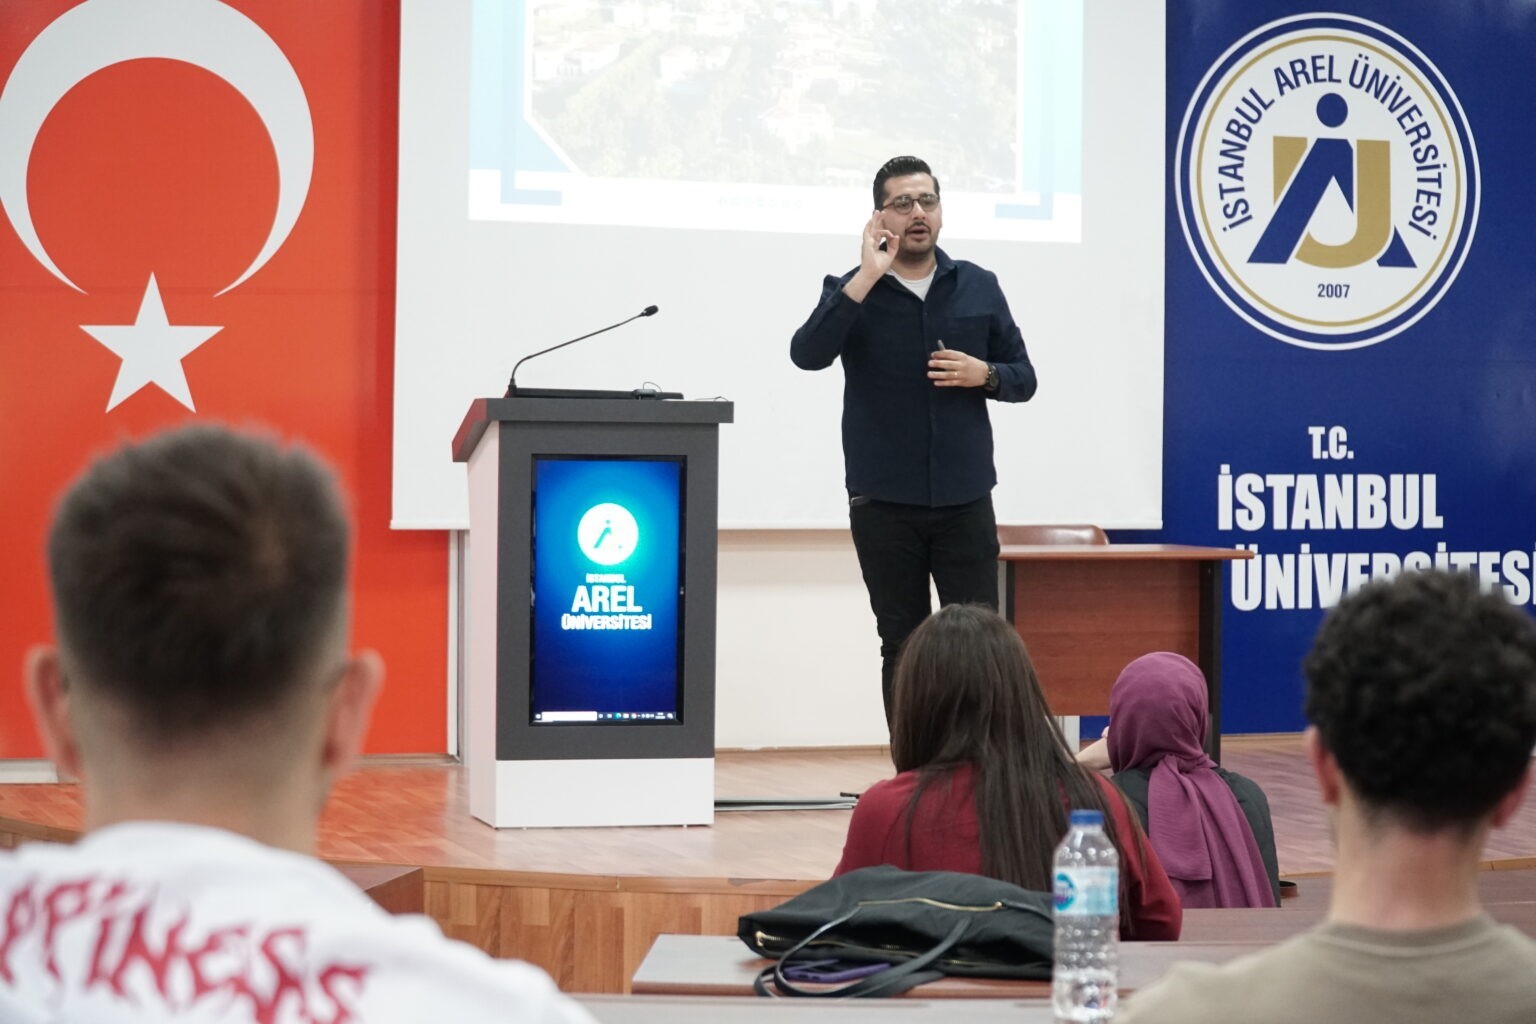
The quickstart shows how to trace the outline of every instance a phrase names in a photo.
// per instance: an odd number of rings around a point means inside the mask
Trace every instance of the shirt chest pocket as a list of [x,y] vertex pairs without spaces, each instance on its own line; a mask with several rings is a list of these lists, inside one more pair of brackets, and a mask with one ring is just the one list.
[[943,343],[944,347],[962,352],[983,359],[988,356],[990,331],[990,318],[984,315],[949,317],[940,327],[940,332],[937,336]]

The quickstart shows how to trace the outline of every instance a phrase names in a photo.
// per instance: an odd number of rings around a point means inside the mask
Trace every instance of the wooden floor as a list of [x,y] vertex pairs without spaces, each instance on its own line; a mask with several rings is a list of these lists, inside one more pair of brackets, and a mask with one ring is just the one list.
[[[461,768],[370,768],[356,774],[339,788],[322,825],[322,855],[328,858],[534,872],[774,879],[822,879],[829,875],[840,855],[851,811],[722,812],[711,828],[661,828],[494,830],[469,817]],[[1303,755],[1299,736],[1229,737],[1223,739],[1223,766],[1256,780],[1268,795],[1275,826],[1279,864],[1283,874],[1309,874],[1332,871],[1333,853],[1326,818]],[[717,756],[717,796],[828,796],[858,791],[894,773],[885,749],[723,752]],[[1509,827],[1492,835],[1484,855],[1489,861],[1536,858],[1536,800],[1529,801]],[[7,805],[0,801],[0,816],[8,816]]]
[[[463,768],[445,765],[369,765],[339,784],[322,822],[319,854],[330,860],[424,867],[427,910],[448,932],[498,954],[529,959],[547,968],[568,991],[622,991],[656,933],[732,934],[738,914],[770,906],[828,876],[839,857],[851,811],[720,812],[712,827],[494,830],[469,816]],[[1334,863],[1327,824],[1296,736],[1223,738],[1224,765],[1257,781],[1270,797],[1281,873],[1292,876],[1330,872]],[[717,794],[722,797],[829,797],[864,789],[893,772],[885,749],[725,752],[717,757]],[[81,803],[76,785],[0,785],[0,846],[27,839],[69,839],[81,825]],[[1492,835],[1484,857],[1505,866],[1536,866],[1536,801],[1529,801],[1509,827]]]
[[[732,812],[719,814],[713,827],[658,827],[611,829],[493,829],[469,816],[463,769],[455,765],[364,767],[339,785],[322,820],[320,855],[328,859],[509,872],[669,877],[808,880],[825,878],[837,863],[851,811]],[[1224,738],[1223,765],[1258,782],[1268,795],[1275,827],[1279,863],[1283,875],[1331,872],[1334,860],[1325,816],[1296,736]],[[894,773],[884,748],[869,749],[721,752],[717,758],[717,794],[722,797],[791,796],[823,797],[861,790]],[[77,786],[63,785],[0,785],[0,820],[33,838],[71,835],[80,828],[81,808]],[[1489,862],[1536,858],[1536,800],[1528,801],[1508,828],[1493,834],[1484,853]]]

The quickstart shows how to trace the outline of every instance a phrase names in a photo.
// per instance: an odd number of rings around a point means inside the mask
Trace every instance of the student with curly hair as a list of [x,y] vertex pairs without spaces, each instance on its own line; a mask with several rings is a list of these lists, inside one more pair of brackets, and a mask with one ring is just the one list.
[[1525,796],[1536,737],[1536,622],[1497,593],[1483,594],[1472,575],[1431,571],[1370,583],[1329,614],[1305,663],[1308,756],[1332,822],[1338,852],[1329,915],[1322,926],[1262,953],[1222,965],[1182,965],[1123,1004],[1118,1024],[1227,1022],[1238,1012],[1246,1024],[1299,1021],[1326,1024],[1384,1021],[1405,1024],[1474,1020],[1482,1024],[1527,1024],[1536,1019],[1536,941],[1484,914],[1477,897],[1480,860],[1488,832],[1509,822]]

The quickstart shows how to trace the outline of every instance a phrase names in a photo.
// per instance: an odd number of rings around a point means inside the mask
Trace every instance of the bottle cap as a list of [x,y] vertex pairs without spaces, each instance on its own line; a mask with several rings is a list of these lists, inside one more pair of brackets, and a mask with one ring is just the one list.
[[1075,809],[1070,812],[1070,826],[1103,826],[1103,813],[1098,810],[1081,810]]

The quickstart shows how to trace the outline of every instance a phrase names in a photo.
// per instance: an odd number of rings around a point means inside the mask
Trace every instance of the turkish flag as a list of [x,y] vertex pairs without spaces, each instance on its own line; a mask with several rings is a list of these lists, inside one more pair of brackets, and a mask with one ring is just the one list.
[[387,0],[269,0],[223,4],[214,0],[7,0],[0,28],[0,289],[0,477],[5,483],[0,530],[0,582],[5,589],[0,671],[0,757],[38,757],[17,672],[27,645],[52,637],[42,548],[53,502],[90,458],[121,441],[196,417],[264,427],[310,444],[336,467],[353,500],[356,531],[355,640],[383,652],[390,675],[368,746],[374,752],[441,752],[446,744],[447,552],[444,534],[389,531],[399,8]]

